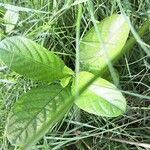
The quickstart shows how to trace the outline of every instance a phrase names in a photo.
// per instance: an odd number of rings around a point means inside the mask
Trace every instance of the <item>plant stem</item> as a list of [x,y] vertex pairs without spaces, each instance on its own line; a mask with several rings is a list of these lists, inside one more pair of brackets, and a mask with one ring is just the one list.
[[79,80],[78,82],[78,77],[80,70],[80,60],[79,56],[80,44],[80,27],[82,16],[82,7],[79,3],[78,10],[77,20],[76,27],[76,54],[75,67],[75,71],[76,81],[75,82],[77,91],[76,89],[77,92],[78,89],[78,84]]
[[[125,53],[130,51],[130,49],[131,51],[133,47],[136,43],[137,42],[135,38],[133,36],[128,39],[130,40],[128,40],[123,48],[121,53],[119,53],[113,61],[114,63],[118,61]],[[149,29],[150,27],[150,20],[148,20],[144,22],[143,26],[139,29],[138,34],[141,38],[142,38]]]
[[[79,90],[78,86],[79,84],[79,80],[80,64],[80,58],[79,54],[80,46],[80,28],[82,16],[82,5],[80,4],[79,3],[78,8],[77,20],[76,25],[76,53],[75,68],[75,79],[76,77],[75,84],[77,96],[76,99],[78,98],[78,92],[79,94],[78,88]],[[79,122],[80,120],[80,109],[75,105],[74,109],[75,111],[75,120]]]

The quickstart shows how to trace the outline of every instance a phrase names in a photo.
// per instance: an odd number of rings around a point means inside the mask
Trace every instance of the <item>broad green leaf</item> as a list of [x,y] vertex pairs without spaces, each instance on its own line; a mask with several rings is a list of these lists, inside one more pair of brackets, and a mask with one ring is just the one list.
[[5,25],[6,29],[5,28],[6,32],[7,33],[8,33],[12,31],[14,29],[17,22],[19,18],[19,12],[17,11],[11,10],[7,10],[4,16],[4,19],[6,23],[6,27]]
[[[126,101],[125,99],[119,90],[112,84],[106,80],[102,79],[103,78],[98,78],[95,82],[86,89],[84,93],[79,96],[75,102],[75,103],[77,106],[85,111],[89,112],[89,113],[101,116],[112,117],[116,117],[123,114],[126,110]],[[86,72],[80,72],[79,77],[78,89],[80,89],[94,76],[92,73]],[[72,86],[72,90],[73,96],[76,92],[77,87],[76,89],[74,82]]]
[[33,41],[23,37],[15,36],[13,37],[7,38],[0,42],[0,59],[13,70],[20,74],[29,78],[32,79],[39,81],[52,82],[52,81],[60,79],[67,76],[70,76],[72,73],[69,68],[65,66],[64,62],[56,55],[54,53],[47,50],[43,47]]
[[8,119],[6,127],[6,134],[8,139],[11,143],[12,145],[19,146],[24,150],[26,150],[31,149],[31,148],[41,137],[45,135],[45,134],[58,120],[62,118],[65,114],[71,107],[74,101],[70,102],[71,93],[68,87],[64,88],[59,85],[53,84],[48,86],[36,88],[29,91],[25,94],[15,103],[10,112],[8,116]]
[[[129,30],[130,30],[127,22],[124,17],[124,16],[116,14],[106,18],[99,23],[97,24],[99,31],[99,33],[96,32],[95,27],[92,27],[90,31],[88,31],[86,35],[83,38],[80,45],[80,61],[82,69],[83,70],[89,71],[95,74],[99,71],[103,72],[104,71],[107,69],[108,61],[108,60],[113,62],[117,56],[121,53],[122,53],[122,49],[125,44],[126,41],[129,34]],[[100,39],[98,35],[98,34],[100,33]]]

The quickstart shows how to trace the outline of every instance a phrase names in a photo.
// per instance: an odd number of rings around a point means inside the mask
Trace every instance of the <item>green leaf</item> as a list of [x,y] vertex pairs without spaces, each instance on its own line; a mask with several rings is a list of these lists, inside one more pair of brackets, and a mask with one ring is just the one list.
[[70,89],[69,87],[63,88],[62,86],[53,84],[49,86],[36,88],[29,91],[20,98],[15,104],[12,108],[9,114],[7,123],[6,128],[6,133],[7,137],[11,143],[12,145],[19,146],[24,150],[26,150],[31,149],[31,148],[41,137],[45,135],[45,134],[58,120],[64,116],[66,112],[70,109],[74,101],[70,102],[70,98],[71,94]]
[[[75,102],[75,103],[77,106],[85,111],[89,112],[89,113],[101,116],[110,117],[116,117],[123,114],[126,110],[126,101],[125,99],[119,90],[112,84],[106,80],[102,79],[103,78],[99,78],[91,85],[79,96]],[[87,72],[80,72],[79,76],[79,80],[78,87],[80,89],[92,78],[95,76],[91,73]],[[73,83],[72,88],[72,93],[75,94],[77,88],[75,87],[75,83]]]
[[39,81],[51,82],[55,80],[58,80],[71,74],[70,69],[66,69],[69,67],[66,67],[63,61],[57,56],[54,53],[47,50],[43,47],[33,41],[23,37],[15,36],[13,37],[7,38],[0,42],[0,59],[13,70],[20,74],[29,78],[32,79]]
[[60,80],[60,84],[64,87],[66,87],[69,83],[72,78],[71,76],[69,77],[67,77]]
[[17,22],[19,18],[19,12],[17,11],[11,10],[7,10],[4,16],[4,19],[6,23],[6,27],[5,25],[6,29],[5,28],[6,32],[7,33],[8,33],[12,31],[14,29]]
[[[97,24],[99,31],[99,33],[96,32],[95,27],[92,27],[83,38],[80,44],[80,61],[82,69],[83,70],[89,71],[95,74],[98,72],[104,72],[107,68],[108,63],[108,59],[113,62],[120,53],[122,53],[122,49],[125,44],[126,41],[129,34],[129,30],[130,30],[127,22],[124,17],[124,16],[116,14],[106,18],[99,23]],[[98,35],[100,33],[100,40]]]

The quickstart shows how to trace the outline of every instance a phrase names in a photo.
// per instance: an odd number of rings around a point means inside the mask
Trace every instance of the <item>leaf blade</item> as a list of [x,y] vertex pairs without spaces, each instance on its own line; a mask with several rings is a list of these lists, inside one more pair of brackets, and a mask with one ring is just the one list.
[[17,145],[23,148],[24,149],[31,149],[32,146],[53,126],[59,119],[63,117],[66,112],[70,109],[73,103],[73,102],[68,101],[71,99],[69,99],[71,95],[70,90],[70,88],[62,88],[62,86],[53,84],[49,86],[33,89],[28,92],[21,97],[19,101],[15,103],[14,107],[10,111],[6,128],[6,133],[7,137],[11,143],[13,145]]
[[[79,96],[75,102],[75,103],[79,108],[89,113],[94,114],[99,116],[112,117],[116,117],[123,114],[126,110],[126,101],[122,94],[121,93],[114,85],[107,81],[101,78],[98,78],[97,80],[88,87],[84,93],[82,93],[80,97]],[[79,76],[79,80],[78,87],[79,89],[83,87],[94,75],[88,72],[82,71],[84,72],[80,72]],[[74,82],[72,86],[72,90],[73,96],[76,92],[76,88]],[[83,79],[84,77],[84,81]]]
[[22,37],[17,36],[13,37],[7,38],[0,42],[0,59],[13,70],[22,75],[28,78],[30,78],[34,80],[46,82],[51,82],[55,80],[58,80],[66,76],[67,76],[71,75],[65,70],[67,70],[65,65],[63,61],[57,56],[51,52],[46,50],[45,48],[29,39]]
[[[83,38],[80,44],[80,61],[82,69],[83,70],[88,71],[92,73],[96,74],[100,71],[103,75],[103,72],[107,70],[108,60],[113,62],[118,55],[119,54],[123,52],[121,51],[128,37],[130,29],[127,22],[124,17],[123,15],[115,14],[113,16],[107,17],[99,23],[97,24],[99,31],[101,39],[101,42],[100,40],[97,34],[98,34],[95,30],[95,28],[93,27],[89,30]],[[109,58],[106,58],[106,54],[107,52],[107,57]]]

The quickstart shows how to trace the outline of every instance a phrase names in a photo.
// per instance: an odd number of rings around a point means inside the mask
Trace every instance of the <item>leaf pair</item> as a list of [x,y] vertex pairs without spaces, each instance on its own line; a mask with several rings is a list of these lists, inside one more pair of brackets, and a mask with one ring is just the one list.
[[[39,87],[35,89],[32,89],[23,95],[15,104],[12,108],[9,114],[6,129],[6,134],[8,138],[12,145],[17,145],[25,149],[31,149],[32,145],[36,143],[59,119],[63,117],[73,104],[70,98],[71,96],[71,91],[69,87],[65,83],[65,88],[61,86],[62,85],[58,84],[50,84],[49,86]],[[22,75],[33,80],[43,82],[49,83],[53,82],[57,80],[61,80],[64,78],[69,78],[73,73],[73,71],[65,65],[63,61],[57,56],[54,53],[47,50],[43,47],[29,39],[23,37],[15,36],[13,37],[7,38],[0,42],[0,59],[8,66],[13,70]]]
[[[95,27],[92,27],[83,38],[80,45],[80,59],[81,69],[87,71],[91,72],[92,73],[85,72],[81,72],[79,76],[79,86],[78,84],[79,89],[85,85],[87,81],[89,81],[94,75],[92,74],[98,74],[105,75],[105,78],[109,79],[110,78],[111,79],[109,74],[105,73],[108,72],[108,64],[114,62],[117,57],[122,53],[122,49],[127,39],[129,32],[130,29],[126,20],[123,15],[117,15],[117,14],[106,18],[99,23],[97,25],[99,31],[96,31]],[[101,78],[99,78],[78,98],[76,102],[75,102],[78,107],[90,113],[103,116],[111,117],[115,117],[124,113],[126,109],[126,101],[125,99],[119,90],[112,84],[105,80]],[[74,90],[72,91],[75,91],[75,87]]]
[[[56,81],[60,81],[60,84],[51,84],[48,86],[32,89],[21,97],[11,110],[9,114],[6,130],[7,137],[12,144],[21,146],[24,149],[31,149],[31,146],[37,142],[59,119],[63,117],[66,112],[70,109],[74,102],[73,96],[76,96],[76,90],[75,81],[73,82],[71,87],[67,86],[72,79],[73,71],[65,65],[61,59],[52,52],[48,51],[42,46],[30,40],[23,37],[16,36],[14,37],[7,38],[0,42],[0,59],[13,70],[26,77],[34,80],[49,83]],[[92,73],[82,71],[79,75],[79,82],[78,86],[80,90],[90,79],[94,77],[93,72],[95,74],[99,71],[103,72],[108,64],[105,57],[105,53],[103,46],[105,47],[111,61],[113,61],[120,52],[127,38],[129,31],[127,24],[122,15],[114,15],[107,18],[98,24],[99,29],[102,36],[102,44],[97,37],[97,33],[93,28],[86,34],[81,43],[81,52],[80,50],[82,70],[83,69]],[[78,107],[90,113],[102,116],[115,117],[124,113],[126,108],[126,103],[125,99],[119,90],[112,84],[102,78],[98,78],[95,82],[90,85],[77,99],[75,103]]]

